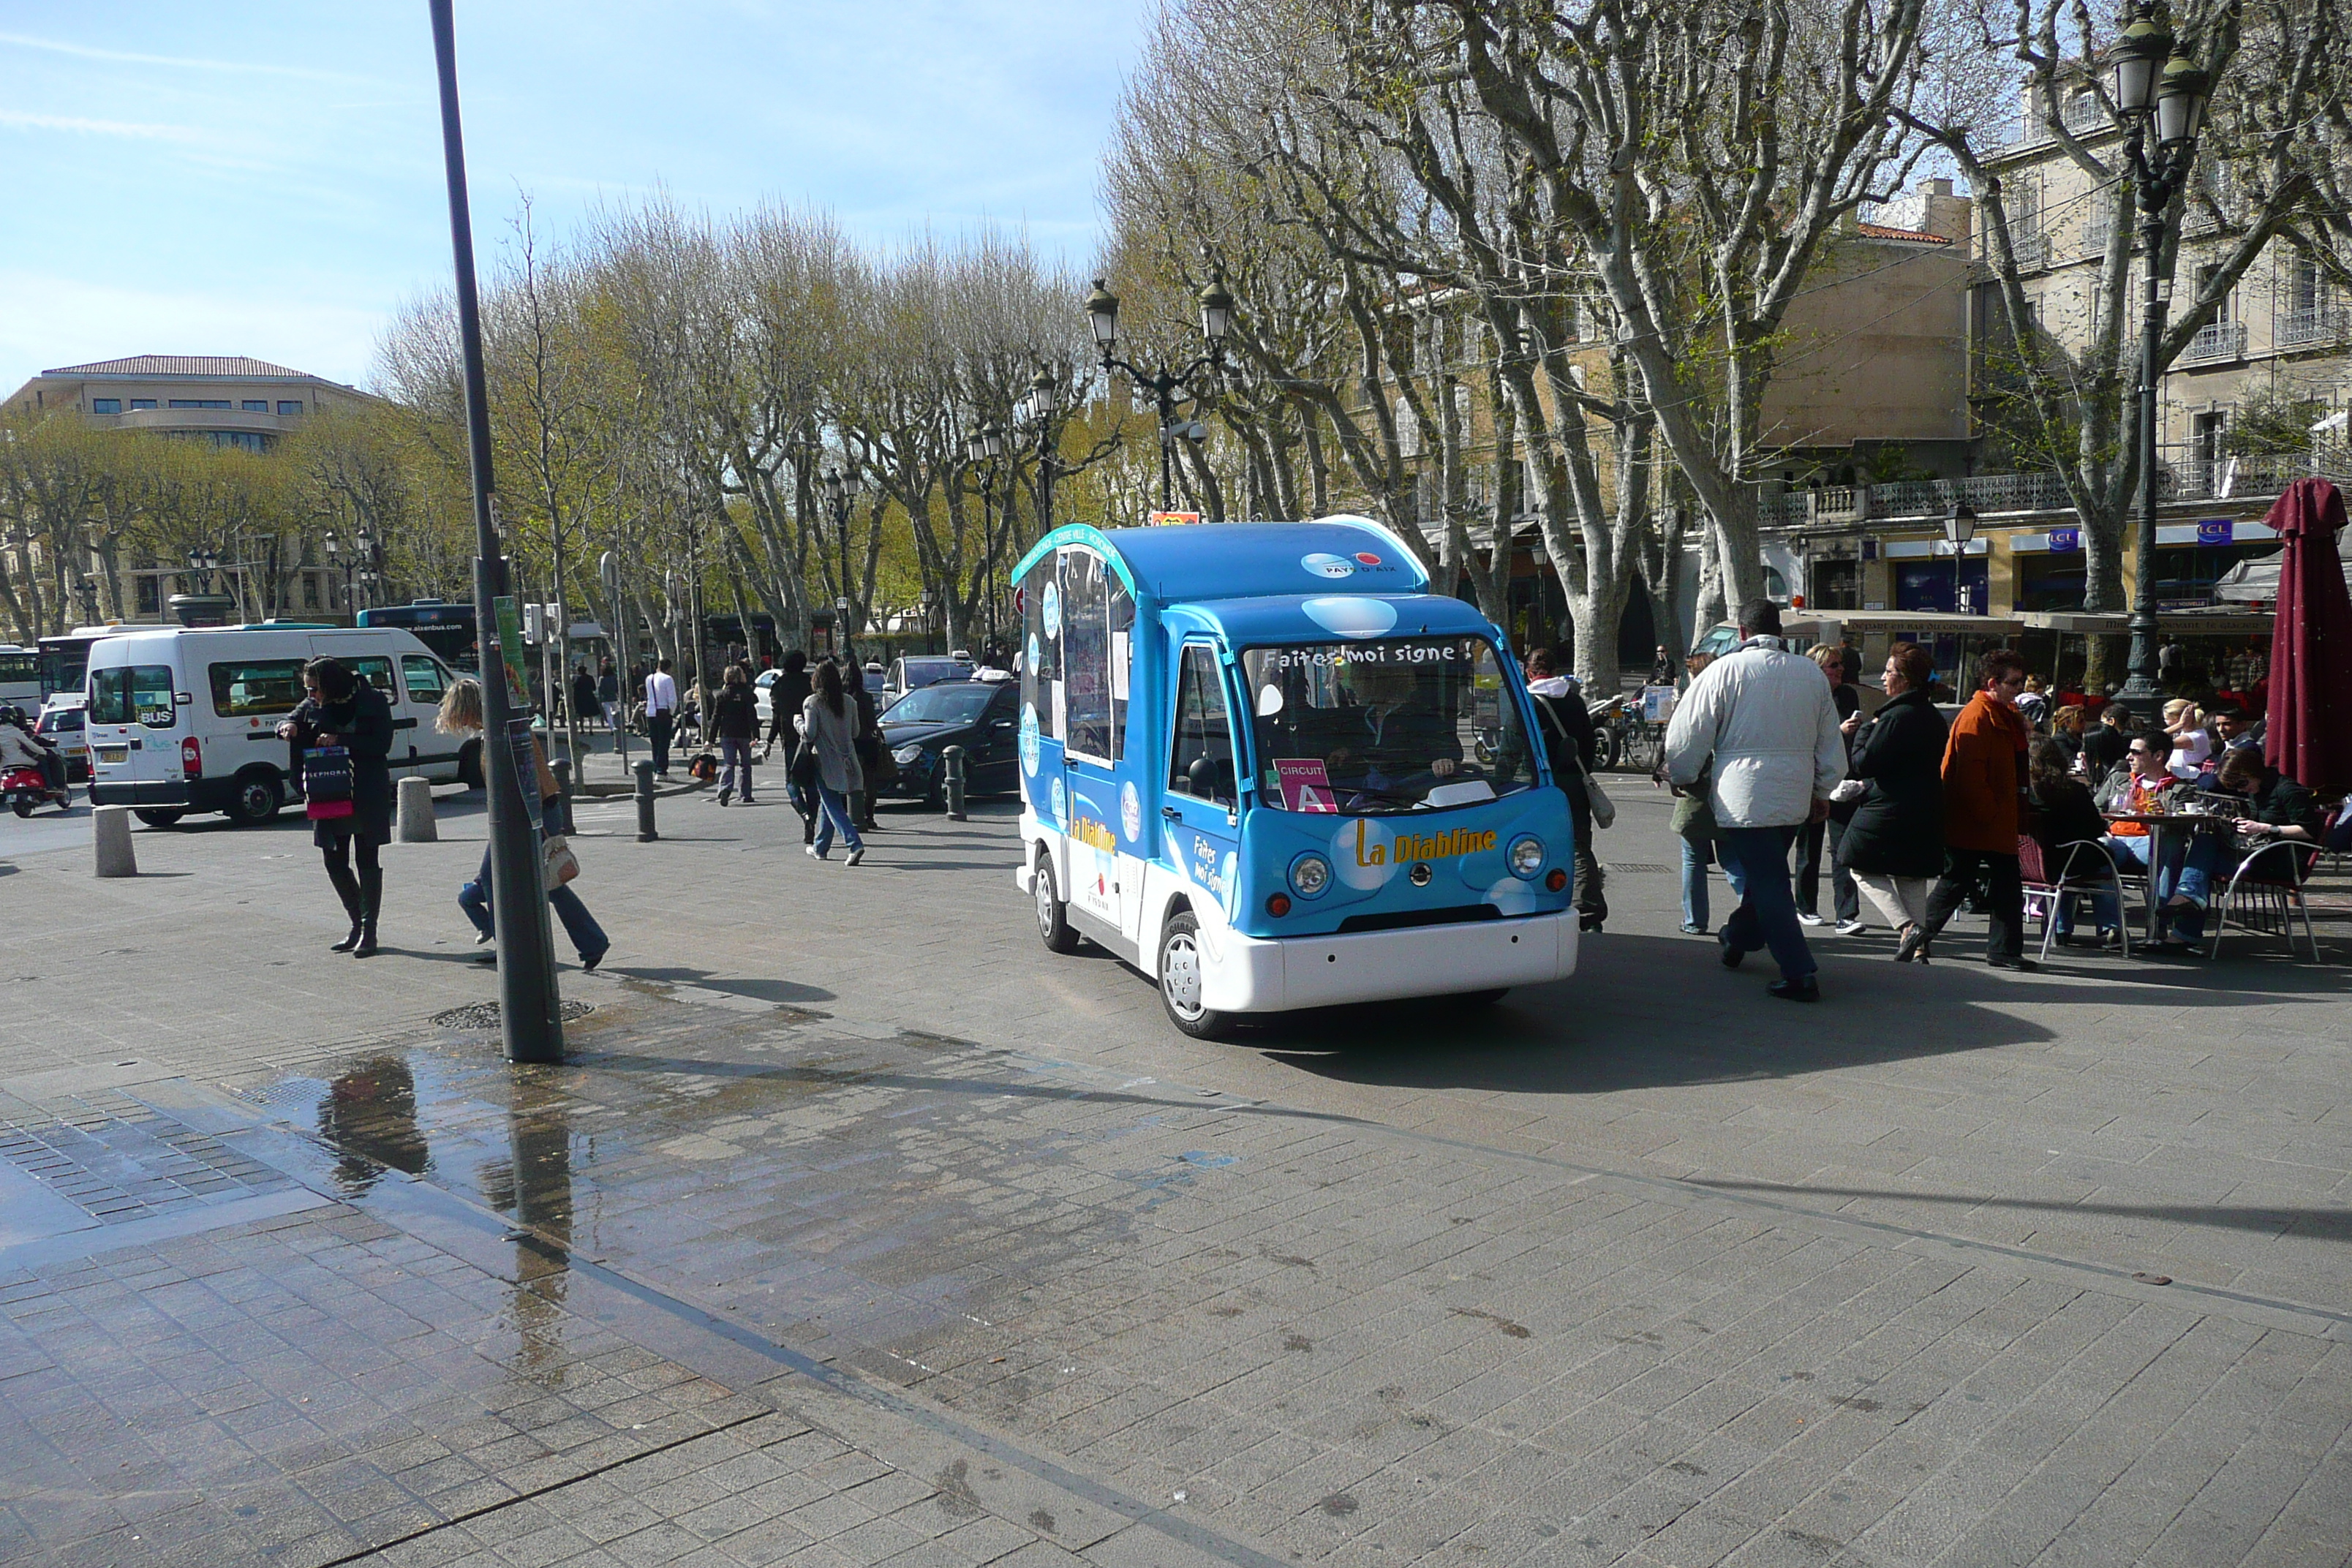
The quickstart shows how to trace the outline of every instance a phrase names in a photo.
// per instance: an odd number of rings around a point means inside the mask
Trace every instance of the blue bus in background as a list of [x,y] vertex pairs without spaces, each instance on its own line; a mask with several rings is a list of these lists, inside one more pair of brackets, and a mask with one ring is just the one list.
[[355,624],[362,627],[395,627],[411,632],[451,667],[470,673],[479,673],[476,605],[471,602],[420,598],[407,605],[373,607],[358,611]]
[[1033,900],[1041,938],[1056,953],[1090,939],[1158,982],[1168,1017],[1187,1036],[1218,1038],[1247,1015],[1404,997],[1450,995],[1472,1005],[1575,972],[1580,925],[1572,910],[1572,826],[1566,795],[1553,784],[1522,680],[1501,632],[1470,604],[1428,591],[1428,575],[1401,541],[1377,523],[1350,516],[1307,523],[1238,523],[1102,531],[1077,524],[1053,531],[1013,570],[1024,617],[1019,728],[1023,858],[1016,882]]

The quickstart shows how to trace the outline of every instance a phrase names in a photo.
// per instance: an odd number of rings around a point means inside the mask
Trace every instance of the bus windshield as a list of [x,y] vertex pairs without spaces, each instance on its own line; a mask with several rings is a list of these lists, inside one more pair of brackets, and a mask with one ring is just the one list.
[[1536,773],[1517,703],[1512,700],[1494,647],[1483,637],[1461,636],[1286,646],[1246,650],[1242,656],[1261,783],[1267,804],[1298,811],[1362,814],[1406,812],[1469,805],[1534,786]]

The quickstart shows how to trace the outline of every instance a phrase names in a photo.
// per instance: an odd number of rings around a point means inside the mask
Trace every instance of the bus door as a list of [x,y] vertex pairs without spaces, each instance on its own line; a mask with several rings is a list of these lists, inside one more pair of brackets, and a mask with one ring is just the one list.
[[1229,918],[1233,912],[1238,870],[1238,788],[1234,732],[1222,667],[1215,646],[1206,641],[1188,641],[1181,647],[1173,673],[1175,689],[1163,803],[1160,809],[1161,852],[1184,879],[1209,895]]
[[1133,941],[1139,933],[1141,901],[1142,802],[1125,742],[1134,647],[1134,603],[1127,588],[1098,554],[1083,548],[1067,546],[1057,552],[1055,606],[1061,659],[1063,770],[1071,869],[1067,897],[1071,905]]

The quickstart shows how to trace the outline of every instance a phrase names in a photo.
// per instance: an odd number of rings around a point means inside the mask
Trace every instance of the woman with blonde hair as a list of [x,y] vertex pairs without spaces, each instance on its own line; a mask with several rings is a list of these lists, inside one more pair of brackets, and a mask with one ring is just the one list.
[[2195,780],[2206,760],[2212,754],[2213,747],[2202,710],[2191,700],[2177,698],[2166,702],[2163,711],[2165,731],[2174,743],[2168,769],[2178,778]]
[[[583,972],[593,972],[610,949],[609,938],[568,883],[549,891],[548,900],[574,945]],[[446,690],[438,710],[436,728],[449,735],[481,735],[485,725],[480,685],[473,679],[459,679]],[[478,931],[478,945],[491,942],[495,933],[492,898],[492,860],[487,842],[476,879],[462,886],[457,901]],[[541,805],[541,819],[546,835],[570,832],[569,812],[560,784],[548,764],[539,735],[532,735],[535,780]],[[477,962],[495,963],[495,954],[485,952]]]

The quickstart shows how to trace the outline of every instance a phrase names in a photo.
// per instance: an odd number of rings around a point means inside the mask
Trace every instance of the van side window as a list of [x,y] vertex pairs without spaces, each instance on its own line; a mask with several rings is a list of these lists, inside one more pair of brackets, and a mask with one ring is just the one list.
[[1183,649],[1176,708],[1168,789],[1173,792],[1231,805],[1237,796],[1229,713],[1214,651],[1204,644],[1187,644]]
[[426,656],[406,655],[401,659],[408,700],[416,705],[438,705],[445,689],[445,685],[438,662]]
[[342,657],[340,660],[372,686],[389,701],[397,701],[397,697],[391,658],[383,657],[368,656],[364,657]]
[[1068,748],[1072,753],[1108,762],[1118,759],[1112,722],[1111,643],[1106,579],[1110,575],[1102,559],[1087,550],[1063,549],[1060,568],[1063,671]]
[[301,675],[304,660],[297,659],[223,661],[209,665],[208,675],[215,713],[226,718],[289,713],[305,696]]
[[109,724],[141,723],[152,728],[172,729],[177,725],[171,668],[164,666],[135,666],[100,669],[89,676],[91,722]]

